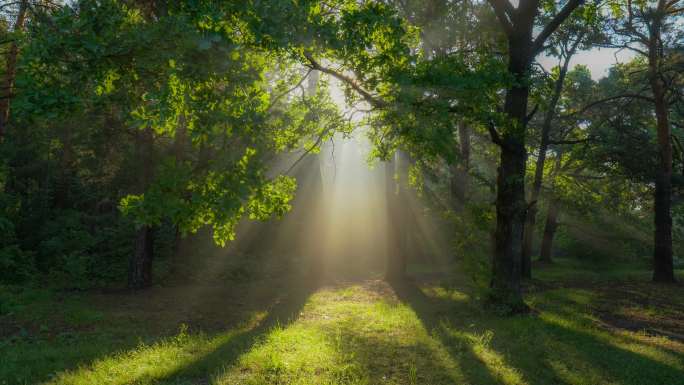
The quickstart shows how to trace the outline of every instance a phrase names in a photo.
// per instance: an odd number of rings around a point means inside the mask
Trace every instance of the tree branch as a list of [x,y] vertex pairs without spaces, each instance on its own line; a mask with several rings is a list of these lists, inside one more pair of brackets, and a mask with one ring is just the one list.
[[309,76],[313,70],[314,69],[310,68],[307,73],[303,76],[295,86],[284,92],[276,96],[273,100],[270,105],[267,109],[267,111],[270,111],[277,103],[281,98],[293,91],[302,85],[302,84]]
[[590,142],[594,140],[594,138],[589,137],[584,139],[570,140],[549,140],[548,144],[557,145],[568,145],[584,143]]
[[539,107],[539,106],[538,102],[533,108],[531,112],[526,116],[525,121],[526,124],[530,122],[538,111]]
[[588,104],[578,111],[562,116],[562,118],[566,118],[581,114],[598,105],[614,100],[626,98],[637,99],[645,100],[649,102],[654,102],[653,98],[644,95],[638,94],[620,94],[622,95],[617,95],[598,100]]
[[304,57],[309,61],[309,68],[320,71],[336,78],[349,86],[362,96],[364,100],[374,107],[379,108],[387,107],[388,104],[383,100],[374,96],[369,92],[365,90],[362,86],[358,84],[356,80],[335,70],[323,66],[313,58],[310,53],[304,53]]
[[534,41],[532,52],[535,55],[541,52],[545,42],[553,32],[555,32],[562,23],[571,15],[574,10],[584,3],[584,0],[570,0],[561,10],[544,28]]
[[500,135],[496,129],[493,121],[490,120],[488,125],[487,126],[492,142],[498,145],[503,147],[504,144],[502,140]]
[[511,4],[508,0],[487,0],[493,9],[504,31],[508,37],[512,36],[514,27],[511,20],[513,15],[515,14],[515,10]]

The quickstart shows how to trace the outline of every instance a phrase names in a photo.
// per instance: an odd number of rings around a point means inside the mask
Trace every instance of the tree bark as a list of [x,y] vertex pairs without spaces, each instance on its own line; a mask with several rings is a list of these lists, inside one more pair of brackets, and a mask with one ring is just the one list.
[[144,226],[136,232],[135,249],[133,256],[129,262],[129,266],[128,287],[132,289],[141,289],[149,287],[152,281],[152,264],[154,252],[154,229],[150,226]]
[[521,279],[521,250],[526,203],[524,189],[525,165],[526,161],[525,134],[529,89],[527,77],[531,59],[531,42],[532,24],[527,30],[519,31],[509,39],[509,62],[508,69],[515,79],[515,83],[507,92],[503,110],[510,120],[501,137],[501,151],[497,179],[497,194],[496,205],[497,221],[495,237],[495,252],[492,265],[491,298],[493,302],[508,306],[512,312],[519,312],[528,309],[523,301],[520,283]]
[[[2,88],[6,93],[0,100],[0,141],[2,141],[6,133],[6,129],[10,115],[10,105],[13,94],[17,68],[16,69],[19,53],[19,47],[15,40],[10,45],[6,58],[6,71],[5,76],[2,82]],[[28,0],[21,0],[14,27],[15,32],[23,30],[26,19],[26,15],[28,7]]]
[[655,180],[654,213],[654,222],[655,226],[654,241],[653,282],[674,282],[673,252],[672,245],[672,221],[671,212],[672,194],[673,152],[665,87],[661,75],[661,68],[663,50],[661,38],[661,20],[656,16],[651,23],[649,47],[649,79],[653,95],[657,127],[657,135],[659,162]]
[[552,263],[552,250],[553,242],[558,225],[559,203],[557,199],[553,198],[550,202],[547,214],[544,232],[542,240],[540,255],[540,261],[548,263]]

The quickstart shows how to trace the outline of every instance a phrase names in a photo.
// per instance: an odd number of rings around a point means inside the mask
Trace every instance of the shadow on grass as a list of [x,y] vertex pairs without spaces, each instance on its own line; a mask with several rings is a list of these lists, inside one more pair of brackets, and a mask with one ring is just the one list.
[[455,365],[437,349],[431,344],[428,336],[409,343],[403,343],[397,339],[395,333],[387,333],[383,335],[370,335],[359,330],[357,325],[350,323],[341,327],[334,332],[329,330],[328,335],[329,340],[340,341],[337,347],[340,356],[349,358],[349,362],[356,368],[355,372],[359,373],[355,383],[379,384],[383,383],[410,384],[424,384],[441,385],[463,383],[462,368]]
[[309,297],[319,287],[319,283],[314,281],[305,281],[302,283],[294,284],[283,298],[268,309],[268,315],[254,327],[244,329],[211,351],[204,355],[196,355],[197,358],[188,364],[184,365],[161,377],[156,378],[154,384],[177,384],[183,380],[206,380],[200,383],[208,383],[211,377],[224,368],[233,365],[239,357],[251,349],[272,327],[289,325],[297,319]]
[[109,355],[121,351],[127,351],[136,347],[141,342],[134,338],[122,337],[113,341],[111,336],[92,335],[84,337],[73,332],[63,332],[52,338],[39,338],[30,336],[24,337],[20,340],[0,340],[0,367],[0,384],[21,384],[38,383],[49,378],[54,373],[67,371],[76,369],[85,362]]
[[[390,283],[395,295],[413,310],[404,309],[396,324],[362,323],[368,321],[363,312],[351,307],[338,322],[321,321],[305,326],[320,328],[339,353],[340,367],[333,366],[333,372],[373,384],[389,381],[400,384],[554,384],[682,384],[681,370],[684,356],[596,328],[582,292],[563,289],[545,293],[533,301],[537,314],[505,318],[486,313],[464,292],[457,290],[435,291],[411,281]],[[159,371],[158,358],[153,350],[145,363],[150,370],[134,370],[138,362],[126,362],[130,356],[126,353],[115,361],[117,371],[136,371],[118,379],[115,372],[104,374],[102,384],[150,384],[209,383],[213,376],[238,363],[243,354],[253,349],[275,325],[284,327],[296,321],[309,297],[321,285],[298,278],[282,289],[275,287],[267,288],[273,301],[267,302],[266,317],[249,327],[230,329],[207,339],[213,342],[202,345],[184,344],[183,357],[172,352],[166,357],[167,369]],[[87,367],[78,380],[90,379]],[[388,288],[379,292],[379,298],[388,298],[383,293],[393,292]],[[351,364],[353,370],[345,370],[345,364]],[[63,383],[76,383],[65,377]],[[392,295],[390,306],[397,303]],[[413,330],[410,325],[423,326]],[[340,378],[340,383],[351,382]]]
[[506,384],[495,377],[484,361],[476,354],[472,345],[464,341],[458,340],[444,333],[441,322],[450,315],[459,315],[473,310],[466,304],[453,301],[441,300],[426,296],[414,281],[408,279],[404,280],[396,280],[389,282],[399,299],[411,307],[430,334],[437,336],[452,358],[459,363],[467,383],[474,384]]
[[[411,306],[430,333],[439,338],[454,359],[458,361],[468,382],[474,384],[559,384],[584,383],[651,384],[684,384],[681,374],[684,356],[641,343],[598,329],[590,323],[584,309],[573,303],[562,303],[563,299],[554,299],[553,303],[541,307],[542,314],[505,318],[483,312],[471,300],[459,301],[427,296],[414,281],[392,282],[394,289],[401,301]],[[488,336],[479,347],[478,336]]]
[[[55,353],[39,352],[44,361],[29,362],[19,353],[27,369],[19,367],[23,372],[30,371],[30,377],[3,376],[0,380],[2,384],[36,383],[50,376],[49,384],[89,384],[94,383],[111,385],[165,383],[207,382],[211,375],[232,362],[257,342],[273,325],[290,323],[296,319],[308,297],[319,286],[315,282],[293,277],[286,292],[276,285],[264,289],[268,295],[262,296],[261,308],[249,309],[263,316],[237,328],[232,320],[227,320],[222,330],[211,334],[189,333],[184,328],[179,335],[150,337],[135,341],[123,341],[101,346],[85,346],[81,352],[81,344],[55,348]],[[226,298],[225,306],[232,306],[231,298]],[[4,360],[0,359],[0,374],[5,365]],[[134,329],[127,329],[127,339]],[[126,328],[134,328],[133,324],[126,323]],[[106,331],[103,337],[112,338]],[[56,354],[64,355],[66,359]]]

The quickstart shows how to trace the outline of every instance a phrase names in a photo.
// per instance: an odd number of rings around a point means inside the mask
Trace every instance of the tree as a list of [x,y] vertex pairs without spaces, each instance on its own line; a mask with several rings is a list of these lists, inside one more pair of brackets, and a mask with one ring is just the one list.
[[[469,1],[459,2],[452,2],[445,0],[431,0],[429,1],[395,1],[396,5],[410,24],[420,28],[420,46],[425,59],[438,64],[445,56],[456,54],[471,58],[473,63],[478,61],[478,52],[492,50],[498,44],[496,30],[487,27],[489,10],[485,4],[480,4]],[[453,210],[461,211],[466,203],[470,182],[471,160],[471,140],[474,122],[467,122],[465,114],[454,115],[454,135],[457,140],[453,154],[442,154],[449,165],[450,203]]]
[[497,180],[497,222],[491,286],[492,290],[491,297],[494,302],[507,304],[513,312],[522,311],[526,308],[522,299],[520,283],[521,273],[522,239],[526,209],[524,186],[526,156],[525,139],[528,120],[529,74],[532,61],[542,50],[547,40],[566,19],[582,4],[582,0],[570,0],[563,7],[550,21],[543,26],[540,33],[533,39],[533,31],[539,12],[540,0],[521,0],[517,8],[506,0],[489,0],[508,42],[508,71],[512,79],[512,85],[506,91],[503,113],[509,120],[501,127],[489,126],[493,142],[499,145],[501,152]]
[[[390,25],[392,33],[386,33],[379,51],[371,52],[365,48],[374,46],[374,37],[365,26],[353,23],[359,20],[350,15],[340,18],[345,21],[342,31],[351,25],[358,27],[342,42],[348,44],[352,39],[354,48],[361,46],[363,50],[343,50],[353,56],[337,56],[338,61],[344,63],[358,78],[352,77],[323,65],[310,54],[304,54],[311,67],[336,77],[360,95],[378,114],[379,127],[390,127],[377,136],[385,139],[389,136],[421,148],[423,154],[453,154],[453,124],[447,120],[454,113],[460,113],[480,121],[488,121],[493,142],[500,146],[501,152],[497,182],[497,226],[492,278],[492,301],[507,305],[513,312],[525,309],[520,289],[520,261],[523,225],[525,213],[524,184],[526,152],[525,145],[525,128],[528,120],[529,72],[532,61],[542,50],[546,41],[582,2],[578,0],[569,1],[541,30],[540,34],[533,40],[533,31],[541,3],[535,0],[523,1],[516,9],[508,1],[490,1],[508,42],[508,64],[509,84],[502,114],[486,113],[494,93],[486,92],[503,83],[500,78],[492,79],[495,61],[481,60],[474,70],[463,56],[450,55],[434,60],[422,61],[417,58],[406,57],[401,39],[406,34],[394,20],[392,13],[378,4],[362,4],[357,14],[371,13],[365,17],[377,22],[376,26]],[[481,78],[479,94],[463,85],[466,77],[470,79]],[[431,127],[416,128],[417,122],[430,120]],[[438,141],[434,140],[436,132],[444,133]],[[444,118],[437,118],[439,112],[443,113]],[[477,70],[489,70],[486,75]],[[452,66],[447,70],[445,65],[450,62]],[[492,63],[489,68],[482,63]],[[398,43],[392,43],[396,36]],[[375,95],[372,90],[381,91]]]
[[612,45],[632,50],[646,59],[648,84],[651,96],[639,96],[652,102],[655,115],[658,149],[658,165],[655,171],[654,214],[654,224],[653,281],[658,282],[675,282],[674,276],[672,242],[672,216],[671,211],[672,199],[673,159],[672,136],[669,107],[672,101],[672,91],[670,87],[673,78],[677,73],[671,61],[672,48],[682,36],[678,26],[684,14],[684,8],[680,0],[659,0],[655,3],[639,1],[616,1],[610,3],[613,15],[610,28],[614,38]]
[[409,234],[407,232],[409,218],[408,214],[410,210],[407,206],[409,197],[407,189],[408,185],[407,175],[408,171],[408,160],[406,154],[401,151],[396,151],[392,159],[385,162],[385,179],[388,220],[388,245],[387,249],[388,255],[385,276],[387,280],[392,282],[401,281],[405,278],[408,255],[408,247],[407,243]]
[[[589,132],[584,127],[587,121],[593,119],[590,115],[574,114],[570,113],[584,107],[595,95],[596,85],[588,68],[578,64],[571,71],[565,70],[563,85],[559,87],[557,79],[546,87],[541,87],[542,99],[550,92],[552,102],[554,106],[553,117],[549,118],[549,111],[541,118],[542,130],[549,130],[540,137],[540,154],[536,161],[535,178],[534,183],[539,183],[539,191],[535,197],[540,198],[544,189],[547,200],[547,210],[540,252],[540,260],[546,262],[552,262],[552,247],[558,224],[558,218],[563,200],[571,201],[566,189],[560,188],[558,179],[562,177],[573,178],[568,175],[580,175],[587,166],[587,162],[577,161],[588,157],[586,148],[593,139],[595,133]],[[555,158],[552,168],[546,167],[546,162],[540,164],[541,150],[541,140],[546,142],[546,152],[551,152]],[[540,201],[534,200],[533,206],[536,213]],[[560,75],[561,68],[554,69],[554,75]],[[564,158],[569,158],[566,162],[562,162]],[[566,112],[562,116],[559,111]],[[526,236],[528,228],[526,223]],[[545,153],[544,158],[549,155]]]
[[27,0],[21,0],[19,3],[12,29],[12,37],[8,47],[5,59],[5,71],[2,82],[2,95],[0,98],[0,142],[3,139],[9,119],[10,111],[10,104],[14,90],[17,67],[17,63],[19,55],[19,44],[18,40],[23,31],[26,20],[29,5]]
[[555,119],[558,114],[557,108],[565,83],[566,76],[569,70],[570,62],[577,51],[588,48],[595,42],[602,38],[598,32],[599,19],[596,7],[585,7],[583,14],[573,16],[551,37],[548,51],[551,56],[558,57],[558,65],[551,76],[553,83],[550,94],[543,104],[544,115],[541,123],[538,153],[535,164],[535,172],[532,184],[524,228],[524,235],[522,247],[522,277],[531,279],[531,258],[538,205],[544,174],[544,167],[549,145],[551,129]]
[[[45,117],[54,122],[103,120],[129,134],[130,157],[116,164],[129,178],[112,194],[122,211],[135,221],[138,231],[131,241],[137,246],[130,259],[129,286],[136,288],[148,286],[150,282],[155,228],[171,222],[185,235],[210,225],[216,243],[223,244],[233,239],[236,223],[243,217],[266,219],[286,213],[295,188],[294,178],[271,170],[274,155],[313,143],[315,147],[338,128],[347,126],[325,91],[312,96],[297,92],[302,81],[301,68],[281,46],[272,46],[275,37],[227,28],[224,20],[242,20],[244,25],[256,28],[260,25],[254,18],[273,16],[267,3],[255,14],[241,4],[188,3],[97,1],[84,0],[45,14],[45,20],[32,26],[30,39],[23,56],[20,76],[22,91],[16,102],[18,118],[24,121]],[[100,123],[78,128],[83,135],[103,136],[109,125]],[[297,17],[294,6],[288,14]]]

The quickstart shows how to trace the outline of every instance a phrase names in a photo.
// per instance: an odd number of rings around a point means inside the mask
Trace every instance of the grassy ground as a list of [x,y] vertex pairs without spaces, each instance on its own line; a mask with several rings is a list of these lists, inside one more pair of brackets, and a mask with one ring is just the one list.
[[378,279],[313,285],[297,275],[265,277],[240,283],[228,281],[158,288],[141,293],[62,293],[4,288],[0,321],[0,384],[340,384],[684,384],[684,287],[649,284],[646,271],[632,270],[610,275],[562,261],[552,266],[537,266],[535,281],[529,286],[527,300],[534,310],[530,315],[503,318],[482,309],[477,293],[462,278],[423,273],[407,283],[392,285]]

